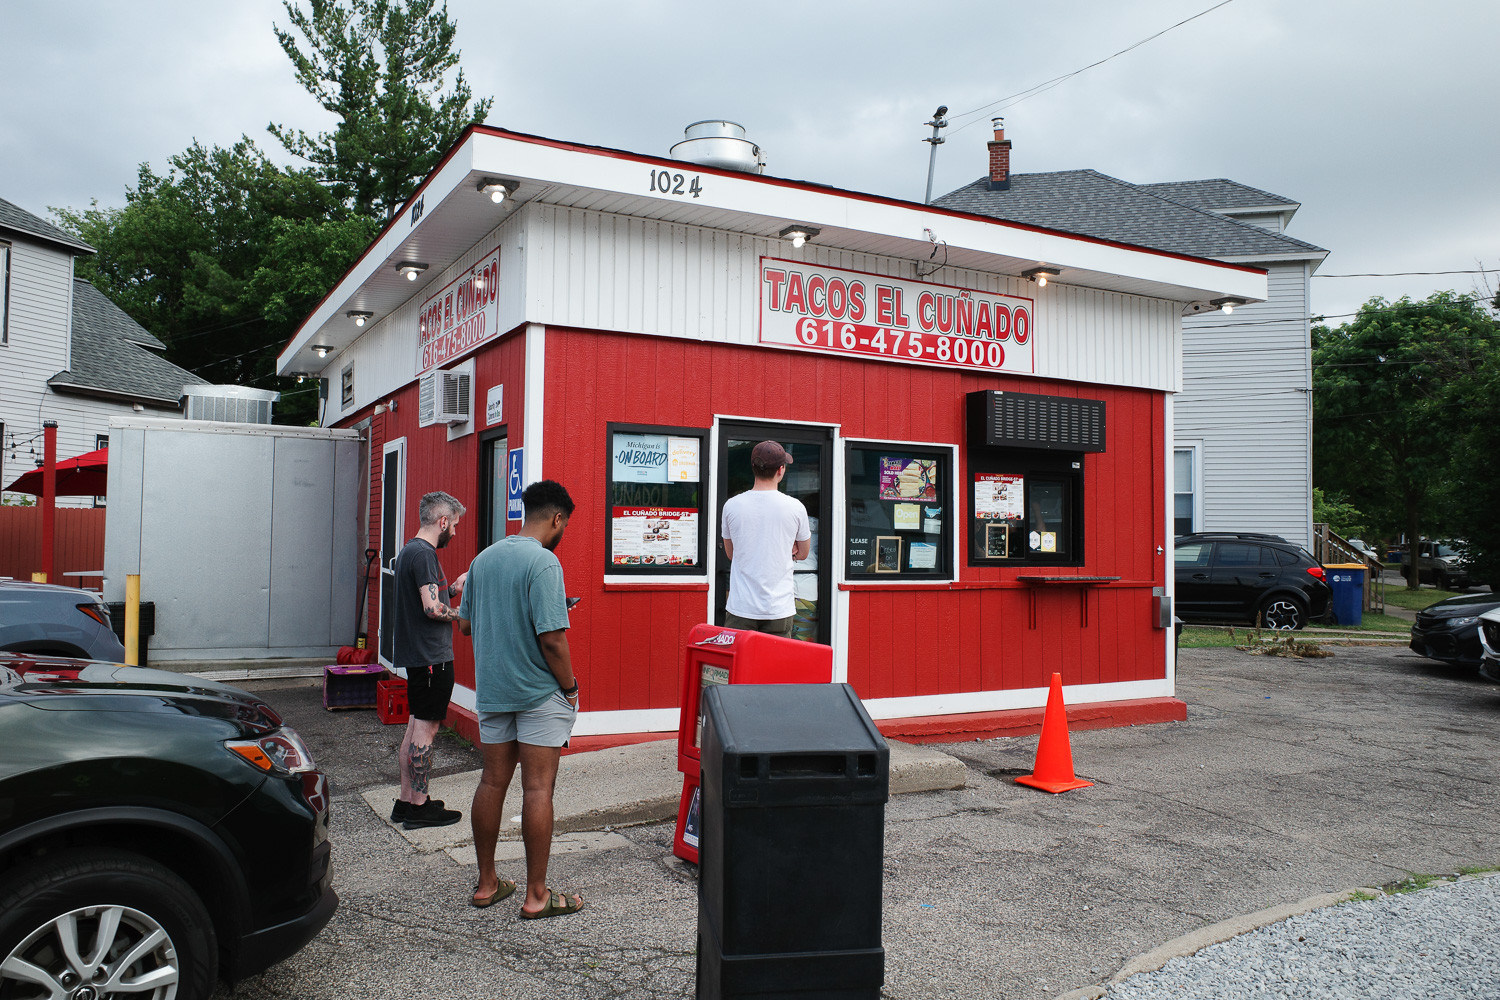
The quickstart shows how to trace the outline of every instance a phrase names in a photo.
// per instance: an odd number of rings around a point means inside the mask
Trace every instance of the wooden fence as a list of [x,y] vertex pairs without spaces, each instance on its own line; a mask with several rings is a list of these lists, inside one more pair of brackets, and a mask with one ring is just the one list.
[[[51,582],[93,589],[103,586],[100,577],[63,577],[63,572],[102,571],[104,562],[105,508],[57,508],[56,513],[55,577]],[[42,568],[42,513],[39,507],[0,506],[0,576],[26,580]]]

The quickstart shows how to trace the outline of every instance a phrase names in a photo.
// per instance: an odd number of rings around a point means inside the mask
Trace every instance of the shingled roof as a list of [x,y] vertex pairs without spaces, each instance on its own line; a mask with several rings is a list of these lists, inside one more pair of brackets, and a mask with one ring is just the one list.
[[133,320],[94,286],[84,279],[74,279],[72,320],[71,367],[49,378],[48,384],[59,390],[100,394],[175,406],[180,403],[183,386],[189,384],[207,384],[205,380],[155,354],[152,349],[164,349],[165,345]]
[[7,230],[59,245],[76,252],[87,253],[95,253],[94,249],[69,233],[0,197],[0,234]]
[[1240,209],[1271,207],[1297,209],[1301,204],[1287,198],[1224,178],[1216,178],[1191,181],[1149,183],[1139,187],[1186,205],[1213,211],[1230,211]]
[[[934,200],[936,206],[1171,252],[1209,258],[1286,258],[1290,256],[1322,257],[1327,252],[1309,243],[1269,231],[1166,196],[1152,189],[1157,185],[1137,185],[1090,169],[1047,173],[1011,174],[1009,190],[991,190],[986,176]],[[1217,186],[1199,190],[1193,186],[1204,182],[1185,182],[1190,195],[1225,194]]]

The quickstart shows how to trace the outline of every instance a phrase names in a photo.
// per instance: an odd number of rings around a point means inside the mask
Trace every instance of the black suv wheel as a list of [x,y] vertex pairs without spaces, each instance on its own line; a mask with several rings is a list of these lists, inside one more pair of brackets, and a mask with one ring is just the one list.
[[1260,617],[1263,627],[1276,630],[1298,630],[1304,628],[1308,620],[1307,608],[1297,599],[1286,596],[1278,596],[1265,601],[1260,611]]
[[148,1000],[202,1000],[210,995],[217,974],[217,945],[210,916],[194,891],[172,871],[136,854],[112,850],[72,851],[19,865],[0,884],[0,996],[22,1000],[46,997],[70,997],[91,1000],[126,996]]

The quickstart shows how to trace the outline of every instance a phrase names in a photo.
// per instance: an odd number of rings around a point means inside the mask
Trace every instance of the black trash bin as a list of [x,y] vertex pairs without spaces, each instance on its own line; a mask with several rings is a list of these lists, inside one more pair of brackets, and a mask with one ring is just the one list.
[[881,938],[884,806],[888,798],[889,748],[849,685],[731,685],[710,687],[703,693],[702,787],[697,996],[706,1000],[735,997],[876,1000],[884,982],[884,954]]
[[[149,638],[154,634],[155,618],[153,601],[141,601],[140,606],[138,646],[139,662],[138,666],[144,667],[148,666],[148,656]],[[125,602],[110,602],[107,606],[110,614],[112,630],[123,644],[125,640]]]

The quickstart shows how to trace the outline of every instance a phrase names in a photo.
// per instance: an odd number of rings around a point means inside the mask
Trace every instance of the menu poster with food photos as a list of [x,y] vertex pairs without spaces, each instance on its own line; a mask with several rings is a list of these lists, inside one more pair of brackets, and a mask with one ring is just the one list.
[[973,517],[984,520],[1020,521],[1024,519],[1024,477],[1020,475],[985,473],[974,473],[974,486]]
[[881,456],[880,461],[879,498],[887,500],[916,500],[935,501],[937,497],[937,459],[928,459]]
[[698,510],[693,508],[637,507],[614,507],[612,511],[611,525],[612,559],[616,566],[693,567],[697,562],[699,550],[698,531]]

